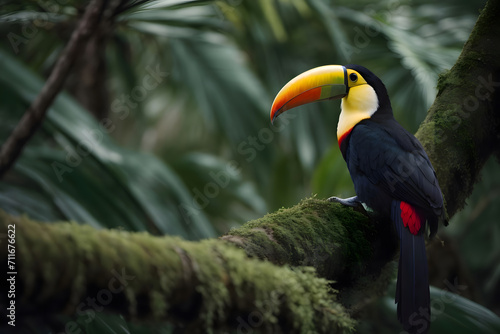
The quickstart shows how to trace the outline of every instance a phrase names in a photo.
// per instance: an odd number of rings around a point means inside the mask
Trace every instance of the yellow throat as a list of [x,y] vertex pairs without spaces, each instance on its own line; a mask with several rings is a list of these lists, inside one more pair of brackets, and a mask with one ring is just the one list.
[[339,118],[337,129],[337,136],[338,140],[347,133],[357,124],[362,120],[370,118],[375,113],[378,108],[379,104],[376,92],[369,84],[363,84],[355,87],[351,87],[347,96],[342,99],[341,106],[341,112]]

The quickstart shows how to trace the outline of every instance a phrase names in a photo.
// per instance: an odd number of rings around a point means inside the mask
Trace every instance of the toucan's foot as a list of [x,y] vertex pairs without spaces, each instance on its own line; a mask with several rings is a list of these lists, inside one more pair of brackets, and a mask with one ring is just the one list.
[[355,207],[363,206],[361,205],[363,204],[359,201],[357,196],[352,197],[344,199],[337,197],[334,196],[327,199],[331,202],[336,202],[346,206]]
[[344,199],[337,197],[334,196],[327,199],[331,202],[336,202],[346,206],[353,207],[355,211],[361,212],[361,213],[365,214],[367,213],[367,209],[361,201],[359,201],[357,196],[352,197]]

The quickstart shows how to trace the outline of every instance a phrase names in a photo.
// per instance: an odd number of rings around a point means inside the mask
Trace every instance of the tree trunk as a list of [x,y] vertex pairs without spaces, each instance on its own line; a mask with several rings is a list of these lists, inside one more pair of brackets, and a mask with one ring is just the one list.
[[484,164],[491,154],[499,154],[500,142],[500,56],[500,23],[498,19],[500,12],[500,1],[489,0],[483,10],[460,56],[451,70],[441,75],[438,81],[438,94],[425,119],[416,134],[427,152],[436,171],[446,202],[447,213],[451,216],[464,207],[466,199],[470,196]]

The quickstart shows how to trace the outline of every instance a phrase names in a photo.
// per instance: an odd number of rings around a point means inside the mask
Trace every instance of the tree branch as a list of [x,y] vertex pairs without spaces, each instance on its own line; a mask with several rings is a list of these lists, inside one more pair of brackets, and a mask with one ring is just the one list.
[[[71,223],[44,224],[32,221],[25,217],[15,218],[0,211],[0,232],[6,232],[15,226],[15,269],[15,302],[17,316],[62,313],[85,315],[86,310],[119,312],[134,319],[168,320],[187,326],[186,332],[208,332],[216,328],[227,327],[262,330],[274,333],[305,333],[309,332],[332,333],[350,332],[355,323],[335,299],[335,293],[323,278],[318,278],[312,268],[304,267],[295,270],[250,258],[232,244],[218,240],[191,242],[174,237],[155,237],[145,233],[132,233],[115,230],[96,230],[88,226]],[[317,225],[340,224],[335,214],[346,210],[337,205],[327,204],[328,210],[314,211],[325,204],[319,201],[304,202],[303,209],[310,213],[301,221]],[[0,249],[0,258],[7,259],[7,248],[4,243]],[[0,295],[0,304],[9,305],[6,292]],[[260,226],[257,220],[253,225]],[[313,242],[310,247],[317,247]]]
[[108,70],[106,55],[106,47],[114,29],[114,18],[120,6],[128,1],[114,0],[108,0],[109,3],[103,13],[99,26],[87,41],[75,63],[73,66],[71,74],[66,82],[66,88],[84,108],[92,114],[99,121],[107,117],[109,112],[109,107]]
[[387,284],[392,280],[394,269],[391,262],[398,250],[397,238],[390,223],[381,217],[374,215],[368,216],[337,203],[333,204],[323,200],[309,199],[289,209],[283,209],[257,220],[249,222],[241,227],[231,231],[220,239],[230,242],[245,250],[247,255],[272,262],[277,265],[310,266],[314,268],[319,276],[334,282],[332,286],[339,291],[340,302],[349,309],[354,308],[369,296],[379,295],[383,293]]
[[39,127],[48,109],[61,89],[73,63],[80,53],[84,45],[98,24],[100,15],[103,9],[104,0],[93,0],[88,6],[79,24],[73,33],[67,45],[59,57],[50,75],[40,93],[32,103],[0,150],[0,178],[12,166],[17,158],[21,153],[25,145]]

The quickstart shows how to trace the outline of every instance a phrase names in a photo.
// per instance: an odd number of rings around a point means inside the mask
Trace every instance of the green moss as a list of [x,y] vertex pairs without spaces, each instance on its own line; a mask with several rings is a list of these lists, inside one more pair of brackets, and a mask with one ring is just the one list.
[[346,233],[342,235],[344,237],[339,242],[342,246],[342,251],[350,263],[357,264],[362,263],[364,259],[369,258],[372,253],[372,247],[370,241],[367,237],[375,232],[367,217],[358,212],[355,211],[351,208],[344,207],[339,204],[336,204],[339,208],[337,215],[338,221],[342,222],[343,226],[346,230]]
[[260,219],[249,222],[239,229],[231,231],[230,234],[245,239],[244,247],[248,254],[263,258],[262,254],[267,254],[267,259],[275,263],[288,263],[295,266],[308,265],[313,265],[324,278],[342,271],[346,268],[353,268],[370,256],[373,248],[366,236],[373,232],[367,217],[348,208],[322,200],[312,198],[304,200],[298,205],[287,209],[281,209]]
[[[111,269],[129,276],[123,291],[125,302],[106,304],[106,311],[117,310],[132,317],[161,320],[172,319],[183,322],[186,318],[175,318],[180,311],[178,305],[189,305],[195,300],[189,291],[196,292],[202,299],[184,311],[189,314],[187,326],[209,333],[222,326],[245,323],[253,330],[293,332],[343,333],[352,331],[354,324],[341,305],[335,302],[335,291],[330,288],[327,280],[317,277],[315,269],[309,267],[295,268],[279,267],[269,262],[248,258],[246,253],[230,244],[217,240],[206,240],[199,242],[189,242],[173,237],[154,237],[144,233],[130,233],[113,230],[98,230],[73,223],[40,224],[25,218],[14,218],[0,211],[0,230],[5,231],[8,223],[15,223],[19,248],[17,261],[23,264],[18,283],[26,288],[19,297],[18,307],[44,308],[45,303],[50,303],[53,311],[73,310],[88,297],[93,298],[100,291],[110,289]],[[284,227],[276,234],[285,240],[289,238]],[[286,220],[296,220],[295,225],[306,222],[290,214]],[[296,232],[312,232],[312,227],[296,227]],[[313,240],[303,235],[300,241],[311,246]],[[263,231],[254,234],[261,238],[269,239]],[[1,249],[0,256],[6,257],[6,249]],[[69,267],[71,272],[52,268],[64,268]]]
[[[487,1],[485,6],[481,11],[480,9],[480,14],[478,19],[470,35],[466,46],[472,41],[476,41],[478,38],[478,36],[488,36],[491,32],[491,27],[495,27],[497,23],[497,14],[499,11],[499,5],[498,1]],[[478,24],[479,21],[482,24]]]
[[447,87],[452,86],[456,86],[460,85],[460,80],[459,80],[454,76],[453,76],[449,70],[447,70],[439,74],[438,78],[437,85],[438,94],[442,91]]

